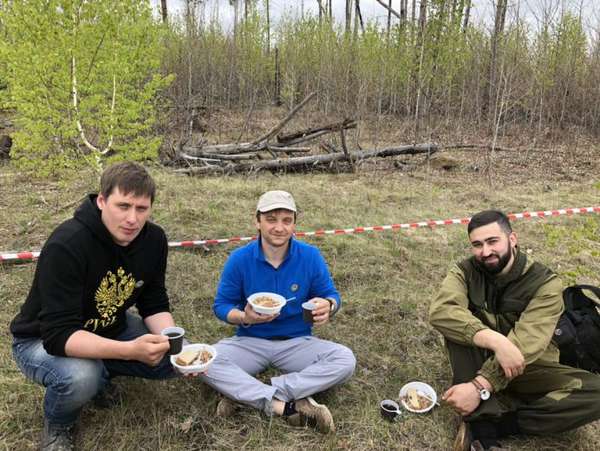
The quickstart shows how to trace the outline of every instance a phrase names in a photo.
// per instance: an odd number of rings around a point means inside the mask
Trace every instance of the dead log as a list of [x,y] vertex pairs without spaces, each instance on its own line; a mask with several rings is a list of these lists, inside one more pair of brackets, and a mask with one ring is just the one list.
[[202,145],[198,146],[184,145],[181,150],[188,155],[195,156],[199,156],[205,153],[216,153],[224,155],[231,154],[253,153],[264,149],[252,145],[251,143],[230,143],[232,144]]
[[257,159],[258,157],[256,153],[238,154],[227,155],[223,154],[211,153],[204,153],[197,155],[191,155],[184,153],[180,153],[181,157],[187,160],[195,160],[199,159],[210,160],[238,161],[244,160]]
[[347,147],[345,135],[345,130],[342,128],[340,131],[341,137],[341,141],[343,152],[346,157],[346,159],[350,164],[352,168],[352,171],[355,172],[356,170],[354,163],[353,158],[349,152]]
[[270,145],[266,145],[266,148],[272,151],[272,152],[287,153],[291,153],[295,152],[302,153],[306,153],[311,151],[311,147],[294,147],[286,146]]
[[316,92],[312,92],[299,104],[295,107],[292,110],[287,116],[268,132],[264,135],[253,141],[252,144],[255,145],[268,141],[272,137],[276,135],[292,118],[299,111],[313,98],[316,96]]
[[343,129],[347,129],[356,128],[356,121],[349,119],[345,119],[344,121],[317,127],[310,128],[285,135],[277,134],[277,142],[281,144],[287,144],[291,141],[296,141],[300,138],[308,136],[321,131],[332,132],[338,131]]
[[[236,160],[241,159],[242,154],[256,155],[257,153],[262,151],[274,153],[305,153],[311,150],[309,147],[296,147],[272,145],[265,142],[255,146],[250,143],[216,145],[208,146],[183,146],[180,156],[189,159],[189,157],[210,157],[219,158],[219,155],[224,160]],[[224,158],[227,156],[235,156],[235,158]]]
[[455,144],[453,145],[443,146],[443,150],[460,149],[483,149],[497,151],[514,151],[520,149],[515,149],[496,146],[492,146],[491,144],[481,144],[483,145],[475,144]]
[[431,155],[439,150],[438,145],[431,143],[424,143],[426,144],[410,145],[387,148],[378,150],[350,152],[348,156],[341,152],[330,154],[316,155],[283,159],[268,160],[250,163],[229,164],[215,171],[214,168],[202,167],[192,167],[175,170],[176,173],[191,174],[203,174],[219,172],[254,172],[265,169],[270,170],[276,170],[293,169],[308,166],[326,165],[336,161],[347,161],[350,157],[356,162],[369,158],[380,157],[386,157],[402,155],[426,154]]

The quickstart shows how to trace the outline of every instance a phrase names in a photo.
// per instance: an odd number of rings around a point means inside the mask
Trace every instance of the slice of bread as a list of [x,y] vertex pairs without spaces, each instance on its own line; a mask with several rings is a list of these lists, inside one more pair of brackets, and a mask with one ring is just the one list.
[[412,388],[410,389],[409,389],[407,393],[408,401],[409,405],[414,409],[421,409],[418,394],[416,389]]
[[183,366],[187,366],[191,365],[198,356],[199,355],[199,351],[195,350],[188,350],[179,354],[175,360],[177,364]]

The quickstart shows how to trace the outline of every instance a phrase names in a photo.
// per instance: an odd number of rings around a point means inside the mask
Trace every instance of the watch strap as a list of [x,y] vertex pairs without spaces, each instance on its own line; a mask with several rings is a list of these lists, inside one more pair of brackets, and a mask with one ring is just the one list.
[[331,298],[326,298],[330,305],[329,318],[332,318],[339,309],[339,304],[338,306],[337,301]]
[[473,379],[469,382],[473,383],[473,384],[480,393],[484,388],[482,384],[478,381],[475,379]]

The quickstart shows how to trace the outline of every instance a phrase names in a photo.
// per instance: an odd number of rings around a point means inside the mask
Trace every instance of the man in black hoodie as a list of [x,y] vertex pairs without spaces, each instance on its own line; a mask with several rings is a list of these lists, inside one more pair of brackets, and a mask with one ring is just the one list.
[[[82,407],[95,397],[100,398],[111,386],[110,381],[113,376],[131,376],[158,379],[176,376],[166,354],[169,348],[168,338],[159,334],[161,330],[174,324],[165,287],[165,275],[168,246],[163,230],[149,221],[155,190],[155,183],[144,168],[134,163],[125,162],[111,166],[102,173],[100,194],[88,196],[71,218],[56,228],[43,247],[28,297],[9,327],[13,335],[13,355],[20,369],[29,378],[46,387],[44,406],[45,420],[41,450],[73,450],[72,431]],[[135,304],[139,316],[126,311]]]

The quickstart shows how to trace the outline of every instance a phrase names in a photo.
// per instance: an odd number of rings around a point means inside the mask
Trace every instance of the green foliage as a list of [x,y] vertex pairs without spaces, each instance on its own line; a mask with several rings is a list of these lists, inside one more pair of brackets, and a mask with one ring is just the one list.
[[[16,123],[18,129],[14,136],[13,158],[19,167],[26,170],[34,170],[41,175],[89,164],[100,165],[105,157],[101,151],[110,147],[113,156],[107,159],[147,159],[156,157],[161,140],[151,135],[157,112],[156,94],[172,81],[172,77],[157,74],[161,58],[161,30],[153,18],[148,2],[140,0],[98,0],[93,2],[82,0],[31,0],[26,2],[11,2],[0,12],[6,33],[0,42],[0,52],[6,65],[9,90],[9,105],[17,111]],[[84,136],[91,145],[85,147]]]
[[592,42],[590,53],[581,18],[566,11],[556,18],[542,19],[538,30],[526,22],[509,18],[499,41],[497,52],[495,97],[490,98],[491,29],[478,23],[463,27],[467,0],[430,0],[427,4],[427,21],[422,30],[418,21],[394,22],[389,32],[379,24],[366,23],[364,28],[348,32],[341,23],[306,14],[300,18],[285,16],[272,24],[273,32],[268,43],[266,17],[253,6],[248,17],[239,21],[233,33],[221,26],[217,15],[189,26],[173,22],[164,67],[180,75],[171,92],[182,106],[190,100],[208,106],[247,107],[253,98],[257,104],[270,103],[276,94],[275,46],[279,55],[280,95],[287,105],[294,105],[312,91],[318,92],[319,109],[365,118],[372,113],[415,116],[417,93],[421,103],[419,112],[422,116],[444,114],[450,121],[459,116],[479,120],[488,116],[488,107],[502,108],[501,127],[508,122],[535,124],[539,127],[578,124],[600,128],[600,119],[597,106],[600,102],[600,43]]
[[544,224],[543,227],[546,238],[546,243],[549,247],[554,248],[561,246],[564,242],[568,242],[567,250],[570,256],[576,255],[582,251],[588,249],[590,242],[600,243],[600,219],[596,216],[592,216],[587,218],[581,223],[576,226],[564,227],[559,227],[555,225]]

